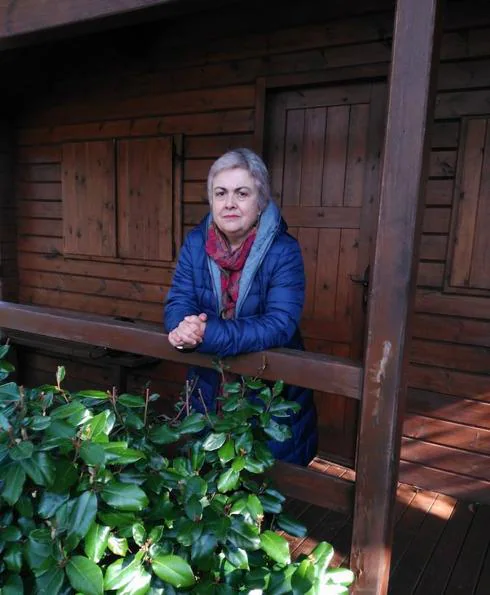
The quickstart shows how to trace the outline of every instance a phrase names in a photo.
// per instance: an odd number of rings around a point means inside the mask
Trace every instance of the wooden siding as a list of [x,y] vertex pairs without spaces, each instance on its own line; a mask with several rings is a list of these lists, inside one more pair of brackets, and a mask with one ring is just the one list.
[[17,300],[18,282],[16,251],[16,233],[17,229],[15,205],[14,180],[14,138],[11,123],[4,119],[0,119],[0,300]]
[[[346,17],[339,8],[305,1],[303,13],[282,10],[279,20],[265,16],[259,24],[248,9],[240,19],[226,10],[161,24],[133,30],[140,45],[138,53],[130,59],[118,33],[114,33],[112,48],[110,36],[89,41],[46,52],[45,84],[38,80],[36,94],[25,98],[17,136],[18,166],[17,174],[19,294],[21,302],[156,322],[161,321],[162,303],[172,277],[172,267],[153,262],[139,264],[128,259],[119,263],[64,258],[61,182],[61,144],[76,141],[183,135],[183,232],[188,231],[206,213],[205,180],[211,161],[231,146],[261,147],[268,121],[263,122],[269,89],[287,89],[299,85],[344,83],[351,80],[383,80],[388,73],[393,14],[390,1],[345,4]],[[467,497],[473,497],[471,482],[490,486],[483,463],[490,460],[485,444],[490,427],[490,358],[489,354],[490,298],[444,292],[462,117],[490,114],[488,96],[490,85],[490,15],[483,2],[449,2],[442,52],[420,255],[414,337],[411,350],[410,389],[402,455],[402,478],[432,489],[461,495],[465,483]],[[339,460],[352,462],[352,450],[344,445],[354,443],[353,415],[341,401],[329,411],[322,412],[323,448]],[[148,372],[171,400],[178,390],[176,383],[166,385],[164,380],[183,380],[183,370],[164,363]],[[130,385],[135,389],[146,381],[146,370],[130,373]],[[34,368],[43,374],[54,368],[56,360],[45,357]],[[78,61],[84,64],[83,70],[67,68]],[[232,25],[237,27],[232,36],[225,35]],[[316,342],[318,350],[334,349]]]

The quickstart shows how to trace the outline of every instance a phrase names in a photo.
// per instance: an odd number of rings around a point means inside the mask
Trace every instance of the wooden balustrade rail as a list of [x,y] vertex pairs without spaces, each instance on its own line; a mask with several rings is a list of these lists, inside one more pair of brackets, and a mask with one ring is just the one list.
[[[195,353],[182,353],[172,347],[167,340],[167,336],[159,326],[141,323],[135,323],[93,315],[86,315],[71,311],[24,305],[0,301],[0,328],[6,330],[19,331],[139,354],[176,362],[213,368],[213,360],[212,356]],[[268,380],[282,379],[284,382],[316,390],[338,394],[355,399],[359,399],[362,368],[359,364],[346,359],[287,349],[275,349],[263,352],[247,354],[225,360],[231,371],[243,375],[259,376]]]

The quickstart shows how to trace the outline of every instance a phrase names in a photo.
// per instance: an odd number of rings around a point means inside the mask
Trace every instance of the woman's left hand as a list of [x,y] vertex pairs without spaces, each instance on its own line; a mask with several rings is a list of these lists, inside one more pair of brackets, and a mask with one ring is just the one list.
[[171,345],[177,348],[192,348],[202,342],[206,326],[207,315],[202,312],[199,316],[193,315],[187,316],[179,323],[178,327],[169,333],[168,338]]

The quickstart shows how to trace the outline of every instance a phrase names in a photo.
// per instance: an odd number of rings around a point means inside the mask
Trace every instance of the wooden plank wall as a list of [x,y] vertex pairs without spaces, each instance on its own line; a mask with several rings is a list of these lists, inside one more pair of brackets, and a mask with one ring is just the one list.
[[0,121],[0,299],[15,301],[17,297],[18,284],[16,254],[16,221],[14,179],[14,140],[12,122],[3,117]]
[[[44,85],[38,78],[36,93],[25,98],[25,109],[19,121],[17,191],[19,237],[18,249],[21,302],[160,322],[162,302],[171,279],[172,267],[104,263],[87,260],[65,261],[62,255],[60,143],[64,141],[148,134],[184,134],[183,212],[184,232],[197,223],[206,211],[204,178],[213,159],[230,146],[260,146],[263,103],[260,93],[265,81],[287,87],[291,82],[354,79],[388,71],[393,12],[391,2],[378,0],[362,3],[302,3],[302,13],[284,9],[258,20],[249,5],[240,16],[227,10],[132,30],[134,52],[131,56],[125,43],[127,32],[84,40],[42,54]],[[402,453],[402,480],[432,489],[488,501],[490,482],[490,299],[443,293],[461,115],[490,113],[490,16],[484,2],[450,2],[443,43],[420,262],[415,325],[411,358],[410,392]],[[164,363],[152,372],[157,386],[165,390],[164,379],[183,380],[184,369]],[[44,374],[54,369],[55,359],[32,353],[32,369]],[[136,389],[146,381],[146,372],[130,377],[130,387]],[[98,371],[84,372],[80,379],[105,382]],[[170,399],[177,391],[175,383],[167,392]],[[340,417],[331,421],[341,427]]]

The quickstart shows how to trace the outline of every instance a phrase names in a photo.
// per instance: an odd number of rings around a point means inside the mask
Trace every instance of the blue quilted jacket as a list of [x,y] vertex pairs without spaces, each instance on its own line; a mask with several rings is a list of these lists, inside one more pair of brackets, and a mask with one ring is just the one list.
[[[205,243],[211,214],[188,234],[182,248],[165,306],[164,321],[167,333],[173,330],[185,316],[205,312],[208,318],[203,342],[197,348],[198,352],[217,355],[222,358],[248,352],[255,352],[277,347],[304,349],[298,327],[304,301],[305,282],[302,255],[297,241],[287,233],[287,227],[274,203],[270,202],[262,214],[256,238],[242,272],[234,320],[221,319],[221,287],[219,266],[205,253]],[[288,419],[293,436],[285,442],[271,441],[270,446],[275,458],[306,466],[316,453],[317,443],[316,412],[311,390],[287,385],[285,399],[297,401],[301,406],[301,410]],[[212,369],[194,368],[190,370],[190,378],[198,377],[197,383],[207,407],[213,411],[220,380],[218,373]],[[196,400],[193,404],[200,411],[200,403]]]

